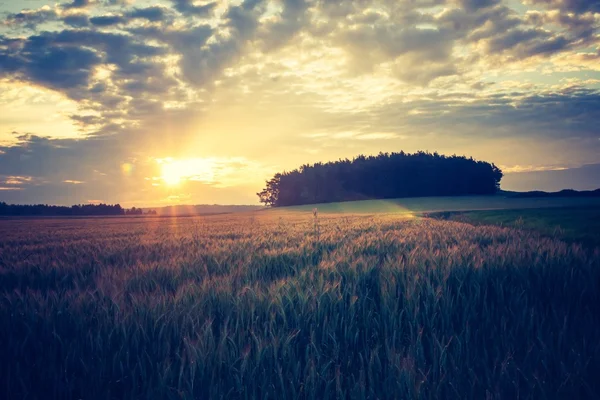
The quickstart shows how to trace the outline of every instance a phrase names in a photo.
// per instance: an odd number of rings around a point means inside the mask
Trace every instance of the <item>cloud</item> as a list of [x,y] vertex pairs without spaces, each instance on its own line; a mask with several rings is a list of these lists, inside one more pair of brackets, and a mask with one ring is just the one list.
[[596,13],[600,12],[600,1],[596,0],[528,0],[529,4],[541,5],[551,9],[558,9],[562,11],[579,13],[592,12]]
[[7,25],[22,25],[32,30],[36,29],[37,25],[48,22],[53,21],[57,19],[57,14],[56,10],[47,6],[41,8],[36,10],[24,10],[18,13],[14,13],[8,14],[4,22]]
[[127,16],[132,19],[145,19],[152,22],[158,22],[166,20],[167,13],[166,8],[159,6],[151,6],[153,7],[141,8],[135,8],[128,13]]
[[0,184],[7,185],[24,185],[28,184],[33,181],[33,177],[29,176],[3,176],[0,180]]
[[[231,2],[177,0],[146,6],[147,2],[100,0],[74,0],[47,7],[7,14],[0,31],[0,94],[5,86],[18,91],[27,86],[55,92],[58,99],[68,99],[71,106],[46,105],[37,125],[23,124],[23,118],[4,113],[42,100],[31,97],[0,95],[0,171],[8,176],[34,177],[35,183],[22,182],[13,199],[39,196],[61,202],[67,198],[113,200],[150,198],[153,186],[143,179],[160,176],[153,159],[169,157],[230,160],[243,157],[246,167],[257,162],[288,169],[302,163],[388,149],[417,151],[422,148],[477,155],[510,166],[562,165],[569,157],[581,163],[596,162],[600,146],[596,127],[600,106],[596,74],[599,54],[597,2],[534,0],[530,9],[504,0],[417,0],[406,2],[387,0],[246,0]],[[216,181],[194,182],[198,186],[176,196],[199,196],[202,189],[217,197]],[[60,139],[43,124],[54,119],[64,120],[71,139]],[[528,157],[524,148],[536,142],[536,152]],[[76,186],[65,181],[87,182]],[[126,175],[120,165],[130,166]],[[32,133],[11,135],[12,131]]]
[[62,4],[62,8],[66,10],[75,9],[85,8],[90,6],[90,5],[94,3],[94,1],[92,0],[74,0],[70,3],[66,3]]
[[124,23],[128,20],[122,16],[118,15],[108,15],[104,16],[93,17],[88,20],[92,25],[100,27],[106,27]]
[[7,43],[0,40],[0,64],[4,67],[0,72],[0,76],[7,73],[14,74],[21,78],[33,81],[54,89],[68,89],[87,85],[93,67],[101,62],[101,58],[97,53],[88,49],[76,47],[47,47],[48,43],[44,37],[36,36],[22,42],[18,50],[14,51]]
[[211,2],[200,5],[195,4],[194,0],[172,0],[175,9],[179,12],[183,14],[197,16],[208,16],[214,9],[217,5],[217,2]]
[[568,167],[556,166],[543,166],[523,165],[503,166],[499,166],[502,170],[504,174],[521,173],[530,172],[553,171],[557,171],[566,170]]
[[[127,203],[142,200],[142,204],[154,204],[172,194],[183,195],[196,200],[204,198],[204,202],[211,202],[210,197],[204,197],[209,193],[220,202],[226,202],[227,195],[233,193],[247,203],[255,203],[253,188],[246,187],[250,181],[259,186],[264,178],[273,173],[275,169],[267,169],[261,164],[242,157],[211,157],[174,160],[178,167],[186,167],[183,171],[177,170],[181,175],[182,187],[172,188],[164,185],[160,165],[152,158],[132,158],[127,155],[140,146],[136,143],[128,145],[114,137],[93,139],[84,141],[67,139],[63,140],[49,139],[28,135],[21,135],[19,145],[1,148],[7,153],[0,156],[0,169],[11,174],[15,171],[21,171],[20,175],[10,175],[11,182],[19,178],[19,184],[5,185],[0,178],[0,187],[17,187],[21,190],[20,194],[4,194],[1,201],[16,202],[48,202],[58,204],[70,204],[84,202],[90,198],[101,198],[105,201]],[[168,165],[172,161],[164,160]]]
[[283,0],[282,10],[279,16],[274,20],[268,23],[265,27],[261,37],[265,51],[272,51],[284,45],[309,24],[308,17],[309,3],[304,0]]
[[487,8],[495,5],[501,2],[499,1],[501,0],[460,0],[459,3],[465,10],[472,11],[478,10],[483,8]]
[[547,31],[539,29],[529,29],[525,30],[519,29],[514,29],[502,34],[494,37],[487,41],[487,50],[489,54],[496,54],[504,52],[508,52],[512,55],[522,59],[538,55],[544,55],[557,53],[567,48],[571,44],[570,40],[561,35],[553,34]]
[[[4,153],[0,155],[0,169],[6,174],[12,176],[38,177],[51,176],[78,170],[78,162],[88,157],[91,164],[99,164],[95,169],[101,170],[105,167],[103,159],[106,151],[113,152],[117,156],[123,153],[119,150],[119,144],[114,141],[101,139],[89,139],[85,141],[79,141],[75,139],[54,139],[27,134],[17,136],[18,142],[13,145],[0,147]],[[93,147],[97,148],[98,154],[94,153]],[[72,179],[67,176],[59,180]]]
[[257,7],[260,2],[247,0],[238,6],[230,6],[223,18],[223,28],[228,30],[227,35],[217,35],[214,29],[208,25],[198,25],[186,30],[161,31],[156,29],[136,30],[140,33],[145,33],[149,36],[162,40],[172,46],[181,56],[179,65],[183,78],[190,84],[196,86],[205,86],[209,84],[242,55],[245,47],[255,36],[258,25],[258,20],[263,10]]
[[103,120],[102,118],[94,115],[71,115],[70,118],[77,123],[83,125],[81,126],[96,125],[102,124]]
[[[114,133],[119,131],[124,124],[135,122],[134,116],[138,113],[126,109],[128,101],[134,107],[135,101],[126,97],[130,95],[143,96],[145,94],[162,95],[171,90],[175,82],[163,72],[166,66],[153,62],[153,58],[164,55],[165,51],[162,47],[149,45],[128,35],[90,30],[66,30],[54,32],[44,32],[25,39],[11,39],[0,37],[0,76],[10,77],[40,85],[62,92],[68,97],[79,102],[91,111],[104,117],[104,127],[98,130],[96,134]],[[128,111],[131,117],[129,122],[123,121],[123,117]],[[118,124],[112,119],[122,119]]]
[[70,14],[63,17],[62,20],[66,25],[77,28],[81,28],[88,27],[90,23],[89,19],[87,15],[88,14]]
[[351,58],[349,66],[352,71],[360,74],[373,72],[374,68],[388,62],[395,64],[391,70],[398,79],[420,85],[426,85],[435,78],[446,75],[451,75],[457,72],[453,62],[452,51],[454,46],[452,37],[439,29],[422,29],[415,27],[399,27],[392,21],[382,24],[362,24],[356,25],[350,30],[345,30],[335,34],[335,44],[345,50]]
[[[598,134],[595,121],[600,117],[600,91],[575,87],[558,91],[535,94],[519,93],[507,93],[500,95],[485,96],[467,101],[432,98],[428,101],[419,101],[408,103],[390,105],[382,108],[372,115],[380,121],[379,126],[389,129],[407,119],[408,113],[412,125],[434,129],[436,125],[449,129],[468,126],[478,132],[478,137],[502,135],[511,138],[519,138],[528,137],[562,139],[567,140],[573,137],[575,131],[580,138],[598,141]],[[410,113],[409,108],[422,110],[417,113]]]
[[507,174],[502,181],[502,188],[506,190],[524,191],[537,190],[549,191],[551,192],[565,189],[586,190],[594,190],[600,188],[600,164],[590,164],[578,167],[531,171]]

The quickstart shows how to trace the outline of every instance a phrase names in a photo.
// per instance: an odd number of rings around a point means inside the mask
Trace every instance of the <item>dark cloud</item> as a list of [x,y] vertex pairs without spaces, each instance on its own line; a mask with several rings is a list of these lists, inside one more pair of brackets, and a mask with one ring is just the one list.
[[501,34],[521,24],[521,19],[516,12],[505,6],[497,6],[492,8],[480,9],[473,11],[469,11],[459,8],[447,9],[438,15],[436,19],[431,22],[440,29],[455,40],[464,40],[468,42],[474,42]]
[[231,29],[238,39],[251,39],[258,27],[258,20],[263,11],[259,6],[264,2],[257,0],[246,0],[239,6],[230,6],[224,16],[226,25]]
[[94,5],[99,6],[109,6],[126,5],[130,2],[127,0],[73,0],[69,3],[64,3],[59,6],[64,10],[74,10],[86,8],[90,7]]
[[527,58],[537,55],[544,55],[556,53],[565,49],[570,45],[571,41],[562,35],[554,34],[542,29],[530,29],[526,30],[518,29],[514,29],[492,38],[488,42],[488,54],[496,54],[506,52],[521,59]]
[[136,8],[131,11],[127,14],[128,17],[134,19],[145,19],[152,22],[157,22],[165,20],[167,14],[164,7],[156,6],[144,8]]
[[[157,97],[164,101],[169,98],[169,93],[176,95],[177,82],[165,74],[164,65],[153,61],[153,57],[165,54],[165,48],[147,45],[131,35],[101,32],[90,30],[64,30],[57,32],[47,32],[24,39],[11,39],[0,37],[0,77],[8,76],[60,91],[90,111],[98,114],[103,119],[101,124],[97,121],[98,128],[92,135],[111,135],[122,130],[126,125],[138,121],[148,108],[132,110],[136,105],[127,96]],[[111,72],[110,79],[99,82],[92,79],[97,68],[103,66],[110,68]],[[126,122],[113,123],[115,119]],[[156,108],[151,112],[157,112]]]
[[[0,147],[0,169],[4,175],[20,176],[33,178],[25,184],[20,185],[23,189],[19,197],[12,194],[2,194],[2,200],[7,201],[40,203],[38,202],[63,203],[70,204],[85,201],[90,198],[105,198],[100,195],[107,196],[114,202],[120,200],[119,187],[123,194],[127,193],[132,186],[134,190],[140,190],[139,183],[143,178],[134,179],[121,173],[120,167],[129,157],[125,154],[133,149],[114,137],[91,137],[86,140],[64,139],[51,139],[29,134],[19,135],[19,142],[13,146]],[[63,180],[85,181],[88,185],[64,185]],[[94,171],[102,171],[101,175]]]
[[140,59],[165,54],[165,49],[159,47],[146,44],[130,36],[124,34],[114,33],[98,32],[90,30],[64,30],[56,33],[46,33],[40,37],[46,46],[84,46],[89,48],[93,48],[97,51],[102,53],[107,64],[113,64],[117,66],[122,70],[133,68],[138,64]]
[[500,0],[460,0],[459,3],[463,8],[469,11],[474,11],[483,8],[487,8],[495,5],[500,3],[502,1]]
[[570,36],[572,42],[579,41],[580,46],[586,43],[593,45],[596,39],[595,34],[598,28],[594,14],[590,13],[579,14],[568,12],[557,12],[556,10],[546,11],[541,11],[531,12],[526,15],[526,22],[542,30],[547,25],[557,25],[563,27]]
[[71,115],[70,118],[78,124],[82,126],[99,125],[104,123],[102,122],[104,122],[102,118],[94,115]]
[[523,30],[521,29],[514,29],[499,35],[498,35],[489,40],[489,53],[498,53],[506,50],[511,49],[520,44],[532,41],[532,40],[537,39],[546,38],[551,35],[547,32],[542,30],[534,29]]
[[520,54],[522,58],[538,55],[544,55],[556,53],[563,50],[569,46],[570,42],[569,40],[562,36],[554,36],[554,37],[544,40],[532,43],[527,46],[525,46],[523,50]]
[[[478,137],[493,136],[501,132],[504,137],[522,138],[529,137],[566,140],[571,139],[576,135],[581,139],[597,142],[595,147],[600,147],[598,139],[597,122],[600,117],[600,91],[578,87],[573,87],[559,91],[530,94],[522,92],[504,93],[471,99],[467,102],[460,98],[440,97],[433,97],[428,100],[388,105],[373,113],[373,117],[377,119],[378,123],[370,122],[379,129],[390,130],[407,123],[421,128],[436,129],[440,127],[452,131],[458,127],[471,127]],[[420,112],[411,115],[412,109]]]
[[558,9],[562,11],[574,12],[577,13],[593,12],[597,13],[600,12],[600,0],[530,0],[531,3],[536,4],[542,5],[552,9]]
[[[485,45],[480,47],[486,51],[482,54],[476,56],[509,56],[508,60],[516,61],[539,55],[547,56],[569,50],[577,46],[594,45],[597,28],[594,17],[589,14],[582,15],[557,12],[545,12],[535,11],[522,15],[504,5],[495,6],[469,11],[461,9],[448,9],[438,15],[434,23],[457,43],[464,42],[469,44],[481,42]],[[560,25],[566,29],[559,31],[555,29],[548,29],[548,25]]]
[[122,16],[116,15],[112,15],[110,16],[103,16],[93,17],[89,19],[90,23],[95,26],[101,27],[105,27],[110,26],[121,24],[128,21]]
[[[229,36],[219,38],[212,43],[208,43],[202,47],[197,45],[182,52],[181,67],[183,74],[187,81],[197,86],[202,86],[208,84],[222,73],[224,69],[240,58],[246,45],[256,37],[258,26],[258,20],[264,11],[259,7],[263,1],[251,0],[245,0],[240,6],[230,6],[224,16],[225,25],[229,30]],[[207,27],[200,26],[191,31],[192,35],[180,32],[175,38],[181,44],[187,42],[195,36],[199,36],[201,40],[208,40]]]
[[208,39],[213,35],[214,31],[210,25],[199,25],[188,29],[170,30],[153,27],[133,28],[129,30],[132,34],[149,39],[153,39],[165,43],[175,50],[179,53],[183,53],[190,49],[199,48],[205,45]]
[[[264,10],[259,7],[263,2],[254,0],[247,0],[237,6],[230,6],[223,18],[223,27],[228,31],[226,36],[216,34],[215,29],[208,25],[199,25],[178,29],[162,29],[155,27],[132,28],[128,31],[137,36],[160,41],[168,45],[170,49],[182,57],[179,64],[182,75],[182,79],[196,87],[200,87],[212,84],[212,81],[222,73],[224,69],[240,58],[246,45],[256,37],[258,26],[258,19]],[[210,38],[214,39],[209,43]]]
[[25,10],[21,12],[17,13],[8,14],[4,22],[8,25],[21,25],[30,29],[36,29],[37,25],[44,23],[53,21],[57,19],[57,14],[54,9],[46,8],[35,10]]
[[60,157],[64,156],[75,155],[76,150],[70,147],[74,144],[74,141],[68,140],[58,141],[30,134],[22,134],[17,137],[19,141],[16,145],[8,147],[0,147],[3,152],[0,156],[0,164],[3,174],[9,175],[30,176],[38,177],[55,174],[61,169],[60,163],[54,157]]
[[[142,72],[146,70],[140,67],[140,59],[164,54],[164,49],[138,42],[134,38],[122,34],[97,32],[89,30],[64,30],[59,32],[46,32],[21,41],[21,46],[3,49],[5,55],[14,57],[20,61],[27,76],[27,70],[36,71],[51,67],[55,67],[45,73],[50,77],[53,73],[67,76],[71,74],[80,75],[80,72],[88,72],[93,65],[103,63],[114,64],[127,74],[137,71]],[[36,81],[36,75],[31,74],[31,78]]]
[[194,85],[201,86],[208,83],[209,77],[213,77],[220,73],[222,62],[226,59],[229,52],[236,52],[236,46],[227,50],[227,43],[232,43],[236,40],[233,38],[226,40],[212,43],[211,45],[207,45],[208,39],[212,37],[214,32],[213,28],[208,25],[200,25],[189,29],[173,30],[165,30],[154,27],[133,28],[128,31],[134,34],[149,39],[157,40],[169,46],[170,50],[177,54],[181,54],[180,66],[182,74],[181,78]]
[[93,0],[74,0],[70,3],[66,3],[62,5],[63,10],[64,9],[74,9],[85,8],[89,6],[93,3]]
[[201,5],[196,5],[194,0],[171,0],[176,10],[183,14],[191,15],[196,16],[207,16],[211,14],[214,9],[217,5],[217,2],[212,2]]
[[105,0],[102,2],[106,5],[110,6],[123,5],[127,5],[133,2],[130,0]]
[[309,3],[305,0],[283,0],[283,9],[279,19],[265,27],[266,34],[264,34],[263,39],[266,51],[270,51],[278,48],[287,43],[291,38],[308,25],[308,13]]
[[32,81],[59,90],[68,89],[87,85],[93,67],[101,62],[101,58],[97,53],[89,49],[77,47],[51,47],[44,36],[33,36],[25,41],[21,41],[19,46],[0,46],[0,74],[15,74],[22,79]]
[[87,15],[81,14],[71,14],[73,15],[68,15],[63,17],[62,19],[65,24],[72,27],[79,28],[83,28],[89,26],[89,19]]
[[101,59],[95,52],[88,49],[69,47],[67,48],[56,48],[46,49],[43,53],[39,52],[35,49],[22,53],[27,59],[28,63],[24,67],[24,71],[27,76],[33,80],[45,83],[55,88],[70,88],[87,84],[90,73],[93,67],[99,63]]

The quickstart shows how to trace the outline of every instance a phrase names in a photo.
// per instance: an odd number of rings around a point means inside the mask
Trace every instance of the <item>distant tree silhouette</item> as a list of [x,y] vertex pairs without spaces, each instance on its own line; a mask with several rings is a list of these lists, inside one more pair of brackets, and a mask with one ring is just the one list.
[[143,209],[134,207],[133,206],[130,210],[126,210],[125,213],[127,215],[142,215],[143,213]]
[[463,156],[447,156],[421,151],[413,154],[405,153],[381,153],[376,156],[359,155],[352,160],[347,159],[326,163],[306,164],[293,171],[278,173],[266,183],[265,189],[257,194],[262,203],[273,207],[368,199],[379,199],[405,197],[471,195],[494,194],[499,188],[502,172],[496,165]]
[[266,188],[262,191],[256,194],[259,196],[260,201],[266,205],[271,206],[276,206],[278,201],[279,193],[279,188],[282,175],[283,174],[277,173],[273,178],[266,182]]
[[94,204],[74,205],[70,207],[39,204],[37,205],[20,205],[8,204],[4,202],[0,202],[0,215],[5,216],[89,216],[112,215],[122,215],[125,213],[123,208],[118,204],[114,205],[100,204]]

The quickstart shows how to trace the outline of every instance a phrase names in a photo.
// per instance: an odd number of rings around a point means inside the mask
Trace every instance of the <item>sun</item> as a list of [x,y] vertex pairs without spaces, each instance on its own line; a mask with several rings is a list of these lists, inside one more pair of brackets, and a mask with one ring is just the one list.
[[161,173],[161,177],[167,186],[175,186],[179,185],[182,181],[183,177],[183,173],[176,163],[168,163],[162,164]]
[[199,158],[177,159],[170,157],[166,158],[155,159],[160,166],[160,175],[159,179],[167,186],[178,186],[183,185],[190,181],[209,183],[215,182],[216,171],[220,168],[218,162],[213,159],[207,158]]

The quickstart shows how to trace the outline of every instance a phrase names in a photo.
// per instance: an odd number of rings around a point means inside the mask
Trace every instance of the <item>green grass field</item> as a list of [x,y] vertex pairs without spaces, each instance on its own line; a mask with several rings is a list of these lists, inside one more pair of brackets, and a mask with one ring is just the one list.
[[534,231],[546,236],[555,237],[573,243],[580,243],[588,247],[600,247],[600,206],[592,207],[575,207],[532,209],[506,210],[480,211],[434,213],[432,217],[478,224],[505,226]]
[[[517,198],[504,195],[496,195],[492,196],[465,196],[443,197],[430,197],[359,201],[297,206],[281,208],[284,212],[295,211],[310,211],[316,207],[322,213],[371,214],[390,214],[457,211],[509,209],[549,208],[554,207],[600,207],[600,198]],[[280,209],[273,209],[266,212],[278,212]]]
[[[5,219],[0,226],[0,398],[15,399],[411,399],[600,398],[600,252],[528,230],[419,217],[414,202],[410,213],[378,214],[323,213],[323,205],[316,219],[311,212],[281,210],[190,218]],[[353,210],[367,210],[365,204],[354,204]]]

